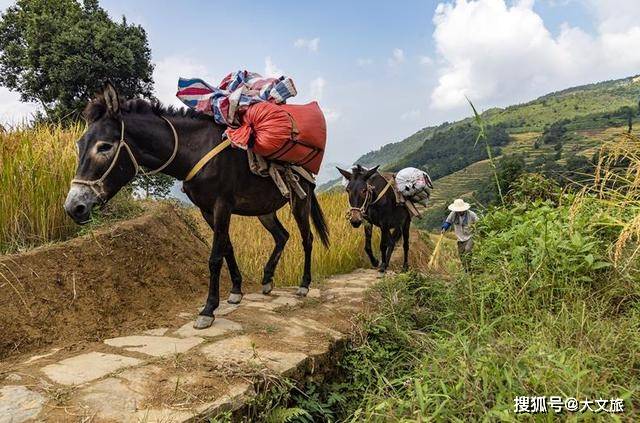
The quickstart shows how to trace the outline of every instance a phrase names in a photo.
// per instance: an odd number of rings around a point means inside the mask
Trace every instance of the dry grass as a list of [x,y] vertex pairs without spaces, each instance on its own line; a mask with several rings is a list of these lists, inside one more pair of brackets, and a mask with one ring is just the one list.
[[636,135],[623,133],[605,142],[600,149],[598,162],[595,173],[595,181],[593,185],[584,187],[573,206],[573,213],[578,213],[583,207],[589,207],[595,202],[602,210],[599,222],[602,227],[614,229],[617,239],[612,248],[613,259],[616,264],[623,264],[619,261],[623,259],[627,264],[633,262],[639,250],[638,243],[640,239],[640,140]]
[[[320,194],[318,198],[330,230],[331,248],[324,248],[316,235],[313,246],[312,271],[314,283],[329,275],[348,272],[356,268],[368,265],[364,252],[364,232],[362,228],[353,229],[345,217],[348,202],[345,195],[339,191]],[[259,283],[262,278],[263,268],[274,246],[273,238],[256,217],[233,216],[231,226],[231,237],[238,264],[245,280]],[[284,206],[278,213],[279,218],[289,233],[290,237],[277,268],[274,279],[277,286],[298,286],[302,276],[303,250],[300,236],[297,226],[288,206]],[[379,231],[374,230],[373,245],[375,251],[379,242]],[[203,220],[199,218],[202,228],[206,225]]]
[[75,142],[83,131],[82,125],[77,125],[64,130],[61,126],[41,126],[34,128],[17,128],[9,132],[0,133],[0,253],[64,238],[77,231],[77,227],[65,216],[62,206],[76,165]]

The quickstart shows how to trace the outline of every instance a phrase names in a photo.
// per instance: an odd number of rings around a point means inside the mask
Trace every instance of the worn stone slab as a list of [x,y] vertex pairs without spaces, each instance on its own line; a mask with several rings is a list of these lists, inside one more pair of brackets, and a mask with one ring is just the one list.
[[36,418],[44,406],[46,399],[42,394],[30,390],[24,386],[12,385],[0,387],[0,423],[21,423]]
[[[300,298],[296,294],[297,288],[283,288],[279,289],[274,289],[271,293],[271,295],[276,296],[283,296],[287,297]],[[306,298],[321,298],[321,290],[318,288],[310,288]]]
[[110,373],[123,368],[140,364],[142,361],[138,359],[119,355],[96,352],[90,352],[66,359],[59,362],[45,366],[41,370],[47,377],[57,383],[65,385],[79,385],[102,377]]
[[299,318],[293,317],[288,319],[290,323],[293,323],[306,328],[309,328],[315,331],[325,333],[331,336],[335,340],[340,340],[346,337],[346,335],[338,331],[328,327],[317,321],[309,318]]
[[275,296],[288,296],[292,297],[295,296],[296,289],[294,288],[282,288],[278,289],[273,289],[270,294],[270,295]]
[[296,298],[281,296],[273,300],[272,304],[277,304],[281,306],[295,306],[301,303],[301,300],[300,300]]
[[234,411],[240,408],[253,397],[256,395],[253,385],[245,382],[243,383],[239,383],[228,388],[226,393],[212,403],[203,407],[201,412],[198,417],[199,418],[212,417],[226,411]]
[[193,324],[191,322],[184,325],[174,332],[175,335],[184,338],[199,336],[206,337],[214,337],[222,335],[229,332],[242,330],[242,325],[224,318],[217,318],[209,328],[203,329],[197,329],[193,328]]
[[228,314],[239,308],[239,304],[230,304],[226,302],[220,304],[218,308],[214,311],[214,315],[217,316],[223,316]]
[[277,304],[272,302],[262,302],[250,301],[244,304],[247,307],[259,308],[265,310],[272,311],[282,306],[281,304]]
[[110,420],[123,422],[127,421],[131,421],[130,416],[136,412],[139,408],[139,404],[144,400],[144,394],[134,389],[130,389],[124,381],[118,378],[110,377],[92,384],[88,387],[82,390],[80,398],[81,404],[94,412],[99,420]]
[[166,328],[158,328],[146,330],[142,333],[146,335],[157,336],[162,336],[170,329]]
[[22,381],[23,377],[16,373],[11,373],[4,377],[4,381],[9,382],[16,383]]
[[311,288],[308,293],[307,296],[307,298],[312,298],[317,299],[321,298],[321,290],[317,288]]
[[282,374],[286,373],[300,365],[307,357],[304,353],[296,352],[288,352],[274,351],[255,347],[250,337],[245,335],[223,340],[202,347],[200,351],[210,360],[222,363],[226,362],[230,362],[262,365],[278,373]]
[[347,286],[343,287],[337,287],[328,289],[324,292],[329,296],[333,295],[344,296],[352,296],[355,294],[362,294],[368,288],[358,287]]
[[271,301],[273,297],[269,295],[266,295],[258,293],[248,293],[250,294],[246,294],[243,296],[243,300],[256,301]]
[[48,357],[53,355],[61,349],[62,348],[54,348],[48,353],[33,356],[22,363],[25,364],[29,364],[41,359],[44,358]]
[[176,410],[168,408],[164,409],[152,408],[137,411],[133,417],[128,422],[134,423],[141,422],[155,422],[162,423],[167,422],[176,423],[192,421],[194,419],[202,412],[205,406],[196,407],[191,411],[183,410]]
[[135,335],[108,339],[103,342],[110,346],[122,348],[128,351],[132,351],[158,357],[162,357],[179,353],[183,353],[204,341],[202,338],[195,337],[185,338],[176,338],[164,336],[144,336]]

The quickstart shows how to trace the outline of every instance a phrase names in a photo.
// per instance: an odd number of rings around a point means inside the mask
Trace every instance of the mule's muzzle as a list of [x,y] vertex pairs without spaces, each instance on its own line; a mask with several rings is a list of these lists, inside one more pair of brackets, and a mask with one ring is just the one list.
[[92,210],[99,200],[96,194],[88,187],[76,184],[73,184],[67,196],[64,206],[66,212],[77,224],[82,225],[88,223],[91,219]]
[[357,210],[351,210],[349,214],[349,221],[353,228],[358,228],[361,226],[363,219],[362,212],[356,209]]

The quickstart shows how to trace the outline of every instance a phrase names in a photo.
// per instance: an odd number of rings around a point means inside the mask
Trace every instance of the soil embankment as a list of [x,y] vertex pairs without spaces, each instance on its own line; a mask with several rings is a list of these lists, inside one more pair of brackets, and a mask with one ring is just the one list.
[[205,298],[208,281],[208,247],[186,213],[172,206],[157,207],[138,218],[120,223],[63,243],[41,247],[25,253],[0,256],[0,359],[32,351],[51,344],[68,345],[85,340],[98,340],[139,329],[161,326],[164,320],[176,316],[174,312]]

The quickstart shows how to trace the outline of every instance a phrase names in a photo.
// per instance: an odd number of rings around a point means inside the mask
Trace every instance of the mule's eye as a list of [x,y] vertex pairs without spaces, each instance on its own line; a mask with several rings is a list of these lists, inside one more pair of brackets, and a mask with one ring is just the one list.
[[103,142],[97,145],[97,152],[100,153],[105,153],[111,150],[112,146],[112,144]]

